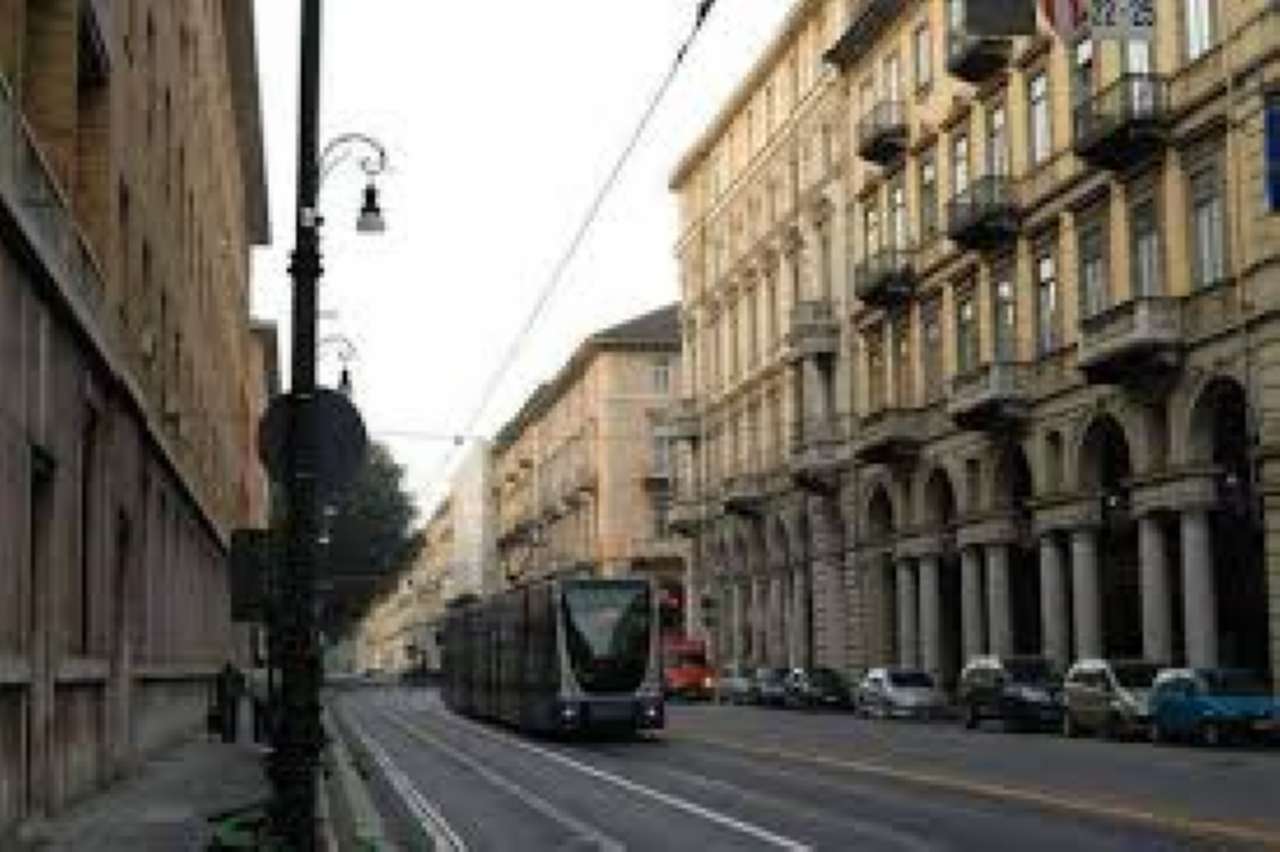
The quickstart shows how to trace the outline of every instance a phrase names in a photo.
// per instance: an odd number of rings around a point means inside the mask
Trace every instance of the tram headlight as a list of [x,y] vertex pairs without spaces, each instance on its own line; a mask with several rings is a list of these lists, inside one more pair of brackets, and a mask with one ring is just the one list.
[[561,705],[560,712],[561,720],[566,724],[573,724],[579,719],[579,709],[577,705],[572,703],[566,703]]

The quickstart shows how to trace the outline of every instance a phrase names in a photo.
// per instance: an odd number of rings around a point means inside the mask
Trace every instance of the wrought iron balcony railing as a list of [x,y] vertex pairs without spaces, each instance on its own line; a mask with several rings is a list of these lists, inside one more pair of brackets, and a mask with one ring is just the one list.
[[1009,177],[1001,175],[988,175],[976,179],[964,190],[956,194],[948,204],[948,236],[962,247],[980,250],[1005,244],[1017,236],[1020,226],[1020,214],[1014,182]]
[[1118,79],[1073,109],[1074,149],[1079,156],[1089,162],[1107,169],[1126,168],[1140,162],[1164,146],[1168,139],[1169,87],[1166,77],[1149,73],[1125,73]]
[[863,303],[877,307],[890,307],[911,299],[916,283],[915,252],[909,249],[883,248],[854,265],[854,294]]
[[905,104],[901,101],[886,100],[876,103],[858,122],[858,153],[862,158],[880,165],[886,165],[896,161],[905,153],[908,143],[909,131]]

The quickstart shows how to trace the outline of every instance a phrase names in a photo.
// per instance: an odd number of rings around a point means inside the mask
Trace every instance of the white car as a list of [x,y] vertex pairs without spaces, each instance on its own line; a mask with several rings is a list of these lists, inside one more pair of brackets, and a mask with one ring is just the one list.
[[944,714],[947,704],[946,699],[930,674],[919,670],[881,667],[869,670],[859,685],[855,699],[857,709],[860,715],[875,718],[937,718]]

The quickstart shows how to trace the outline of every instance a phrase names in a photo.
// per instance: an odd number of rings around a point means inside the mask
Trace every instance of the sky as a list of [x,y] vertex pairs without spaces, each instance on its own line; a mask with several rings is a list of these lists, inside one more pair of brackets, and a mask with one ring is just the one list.
[[[321,338],[340,335],[352,343],[354,399],[373,439],[385,442],[402,465],[424,518],[444,494],[458,453],[454,440],[475,414],[485,387],[528,315],[693,24],[698,0],[464,0],[328,0],[324,9],[321,143],[348,131],[369,134],[386,146],[392,165],[378,181],[389,230],[379,237],[355,233],[364,180],[357,147],[322,185],[324,276],[321,291]],[[667,184],[675,164],[707,127],[781,24],[793,0],[720,0],[589,236],[471,437],[491,437],[539,383],[553,375],[583,338],[601,328],[679,299],[675,261],[676,206]],[[299,0],[256,0],[260,76],[273,242],[253,255],[254,314],[279,322],[287,385],[290,286],[286,268],[294,240]],[[320,380],[336,386],[343,345],[321,346]]]

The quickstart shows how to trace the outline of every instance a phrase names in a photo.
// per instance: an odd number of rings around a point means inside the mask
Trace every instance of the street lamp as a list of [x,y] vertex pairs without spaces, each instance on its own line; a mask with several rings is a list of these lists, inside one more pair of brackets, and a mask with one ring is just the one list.
[[292,379],[286,449],[286,560],[280,575],[281,708],[267,772],[276,790],[270,816],[276,840],[292,852],[313,852],[317,847],[316,825],[317,771],[323,739],[320,708],[321,661],[314,604],[314,586],[321,528],[318,476],[321,471],[321,433],[315,416],[317,355],[318,283],[323,272],[319,244],[320,216],[317,209],[321,182],[358,145],[372,152],[360,160],[369,182],[357,230],[372,233],[381,221],[373,179],[387,167],[385,148],[363,133],[337,137],[321,153],[318,139],[321,71],[321,0],[302,0],[299,93],[298,169],[294,247],[289,268],[294,285],[292,301]]
[[341,365],[341,370],[337,390],[349,399],[353,392],[350,363],[358,357],[358,351],[353,342],[343,334],[331,334],[321,339],[317,348],[321,350],[327,347],[338,347],[337,357]]

